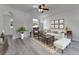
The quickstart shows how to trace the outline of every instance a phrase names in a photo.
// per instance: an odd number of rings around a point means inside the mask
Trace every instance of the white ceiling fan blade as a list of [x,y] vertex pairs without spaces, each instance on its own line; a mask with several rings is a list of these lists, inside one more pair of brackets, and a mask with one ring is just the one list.
[[33,5],[33,8],[37,8],[39,7],[35,5],[34,7]]

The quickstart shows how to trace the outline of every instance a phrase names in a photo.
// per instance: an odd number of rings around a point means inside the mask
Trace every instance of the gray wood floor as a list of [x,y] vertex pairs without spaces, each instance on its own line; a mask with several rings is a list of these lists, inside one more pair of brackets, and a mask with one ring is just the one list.
[[11,39],[7,40],[9,41],[9,48],[7,52],[6,51],[6,55],[50,55],[49,51],[47,50],[43,47],[35,42],[30,38],[26,38],[22,40],[21,39],[17,39],[13,40]]
[[[26,38],[22,40],[20,39],[16,39],[14,40],[10,39],[8,40],[9,44],[9,48],[7,52],[6,51],[6,55],[51,55],[49,51],[45,48],[38,44],[30,38]],[[72,40],[71,45],[67,46],[69,47],[65,49],[63,55],[79,55],[79,42],[73,41]],[[52,54],[55,55],[62,55],[61,50],[57,50],[56,53]]]

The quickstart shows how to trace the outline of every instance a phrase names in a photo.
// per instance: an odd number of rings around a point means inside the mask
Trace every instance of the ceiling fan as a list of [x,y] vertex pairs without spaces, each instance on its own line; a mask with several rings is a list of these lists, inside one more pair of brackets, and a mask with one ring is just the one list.
[[42,4],[33,6],[35,8],[40,12],[43,13],[45,11],[49,11],[49,9],[47,5],[45,4]]

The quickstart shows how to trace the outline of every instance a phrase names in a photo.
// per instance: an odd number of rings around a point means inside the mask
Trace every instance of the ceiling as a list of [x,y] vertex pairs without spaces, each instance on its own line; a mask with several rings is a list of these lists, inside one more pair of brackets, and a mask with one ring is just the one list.
[[[79,4],[48,4],[49,10],[49,11],[45,13],[51,14],[49,13],[57,14],[65,12],[72,12],[76,10],[78,10],[79,12]],[[37,11],[38,10],[32,7],[37,4],[7,4],[7,6],[11,7],[24,12],[34,14],[39,14],[39,12]]]

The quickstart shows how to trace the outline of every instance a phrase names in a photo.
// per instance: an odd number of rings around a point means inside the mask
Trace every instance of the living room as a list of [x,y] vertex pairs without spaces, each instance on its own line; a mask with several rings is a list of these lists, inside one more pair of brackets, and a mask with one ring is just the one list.
[[[58,55],[56,54],[60,55],[67,54],[69,55],[74,54],[72,55],[77,54],[79,54],[78,42],[79,42],[78,24],[79,10],[78,5],[79,7],[78,3],[77,5],[71,4],[72,5],[66,4],[39,4],[41,5],[35,4],[1,4],[0,7],[0,31],[1,35],[3,33],[5,34],[3,35],[12,36],[12,40],[11,38],[8,38],[8,43],[9,47],[7,48],[8,50],[9,51],[5,53],[8,54],[17,55],[21,54],[28,55],[34,54],[32,55]],[[39,9],[41,9],[41,6],[46,6],[47,7],[42,7],[43,11],[39,11]],[[61,42],[60,42],[59,38],[60,39],[62,38],[66,38],[62,40],[61,41]],[[60,45],[60,47],[56,45],[56,44]],[[19,30],[17,29],[21,28],[21,30]],[[1,51],[4,51],[2,48]],[[57,43],[53,43],[55,42],[57,41]],[[3,52],[0,53],[4,54]],[[39,7],[40,5],[40,8],[37,8]],[[19,32],[21,32],[21,33],[17,33]],[[25,44],[25,46],[22,45]],[[21,31],[22,30],[23,30],[25,31]],[[45,35],[42,34],[44,33]],[[16,31],[18,30],[18,32]],[[22,33],[24,32],[24,34]],[[62,44],[59,43],[61,43],[62,42]],[[21,34],[23,35],[20,35]],[[46,36],[47,35],[49,36]],[[51,38],[48,38],[49,37]],[[69,39],[71,40],[68,40]],[[28,52],[29,51],[31,52]]]

